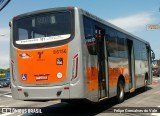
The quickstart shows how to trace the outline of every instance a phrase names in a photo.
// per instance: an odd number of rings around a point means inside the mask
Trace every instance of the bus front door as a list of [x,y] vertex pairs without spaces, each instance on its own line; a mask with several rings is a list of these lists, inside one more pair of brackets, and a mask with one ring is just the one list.
[[129,86],[130,92],[134,92],[135,90],[135,76],[134,78],[135,74],[133,73],[135,72],[134,68],[135,70],[135,63],[134,60],[135,62],[134,57],[133,53],[134,55],[133,45],[133,41],[128,39],[127,38],[128,52],[128,56],[129,70],[129,78],[130,76],[129,81]]
[[147,44],[146,46],[147,52],[147,59],[148,73],[148,78],[147,82],[148,80],[147,84],[151,83],[150,84],[152,83],[152,77],[151,79],[152,75],[150,74],[152,74],[151,70],[152,72],[152,67],[150,61],[151,63],[151,56],[150,58],[151,54],[150,48]]
[[105,70],[106,72],[105,61],[105,51],[104,40],[105,30],[102,29],[97,27],[95,33],[96,31],[96,39],[97,49],[98,65],[98,87],[99,93],[98,91],[99,97],[99,99],[101,99],[107,96],[107,91],[106,80],[107,82],[106,78],[106,74]]

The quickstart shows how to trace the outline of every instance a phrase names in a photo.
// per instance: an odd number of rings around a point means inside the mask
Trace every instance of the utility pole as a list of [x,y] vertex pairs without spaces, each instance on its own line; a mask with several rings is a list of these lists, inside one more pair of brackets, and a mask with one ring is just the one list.
[[12,0],[0,0],[0,12],[8,3]]

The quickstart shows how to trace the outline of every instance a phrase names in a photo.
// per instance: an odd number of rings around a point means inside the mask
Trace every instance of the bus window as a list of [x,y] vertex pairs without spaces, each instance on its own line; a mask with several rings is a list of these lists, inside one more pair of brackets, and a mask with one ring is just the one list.
[[96,55],[96,40],[94,36],[95,30],[94,25],[92,24],[94,24],[93,20],[88,18],[84,16],[84,21],[83,19],[84,23],[84,30],[85,36],[86,44],[88,48],[89,53],[93,55]]
[[107,39],[106,37],[107,41],[108,55],[110,57],[118,57],[118,53],[117,42],[116,32],[112,31],[113,30],[110,30],[107,35]]
[[[62,40],[70,38],[71,34],[71,13],[69,12],[52,12],[50,13],[42,14],[30,16],[27,16],[22,18],[14,19],[14,23],[13,27],[14,33],[14,42],[15,46],[24,45],[35,44],[51,42]],[[43,42],[42,40],[41,37],[49,37],[47,38],[43,38]]]
[[142,46],[142,51],[141,56],[143,60],[148,60],[147,57],[147,49],[146,44],[142,43],[141,46],[142,44],[141,48]]
[[21,33],[19,36],[20,39],[22,40],[26,38],[28,38],[28,33],[26,29],[19,28],[18,32]]
[[118,56],[122,58],[127,58],[128,54],[127,45],[126,40],[124,35],[123,37],[123,34],[118,32],[117,44],[118,48]]

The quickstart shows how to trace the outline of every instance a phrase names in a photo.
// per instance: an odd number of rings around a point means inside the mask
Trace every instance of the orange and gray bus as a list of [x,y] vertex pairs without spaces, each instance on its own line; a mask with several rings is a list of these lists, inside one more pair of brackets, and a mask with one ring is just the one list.
[[10,55],[11,85],[12,95],[14,99],[27,100],[44,100],[61,99],[62,101],[79,100],[81,99],[96,102],[115,96],[117,96],[118,102],[122,102],[126,92],[132,92],[141,87],[146,87],[147,85],[152,83],[151,60],[151,48],[149,42],[141,39],[97,17],[86,11],[76,7],[65,7],[61,8],[54,8],[36,11],[27,13],[14,17],[10,23],[11,34],[10,47]]

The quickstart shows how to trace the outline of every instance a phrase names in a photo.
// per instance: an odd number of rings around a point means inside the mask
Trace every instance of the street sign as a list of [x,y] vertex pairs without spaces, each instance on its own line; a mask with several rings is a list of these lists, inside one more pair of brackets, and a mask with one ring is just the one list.
[[12,0],[0,0],[0,12],[8,3]]
[[148,24],[146,27],[147,30],[155,30],[160,29],[160,24]]

